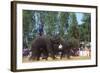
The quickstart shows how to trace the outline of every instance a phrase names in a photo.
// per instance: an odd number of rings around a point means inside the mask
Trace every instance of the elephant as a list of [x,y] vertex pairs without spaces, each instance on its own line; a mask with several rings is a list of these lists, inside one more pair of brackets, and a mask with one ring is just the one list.
[[38,37],[36,37],[32,42],[31,48],[32,54],[30,58],[36,60],[40,60],[40,57],[43,56],[42,58],[46,57],[45,58],[47,61],[48,55],[47,42],[45,38],[46,37],[40,36]]
[[[63,59],[61,58],[66,57],[66,54],[68,59],[69,59],[70,55],[70,49],[68,43],[69,45],[68,41],[67,41],[62,38],[59,39],[58,50],[58,55],[60,52],[60,59]],[[60,48],[60,46],[61,46],[61,47]]]
[[30,58],[30,59],[39,60],[40,60],[40,57],[42,57],[42,59],[46,59],[47,61],[48,57],[50,57],[54,60],[55,59],[57,59],[56,56],[58,52],[57,53],[58,49],[58,46],[59,40],[54,38],[54,37],[47,38],[49,37],[46,36],[40,36],[36,37],[32,42],[31,49],[32,54]]
[[[56,59],[56,56],[59,56],[61,60],[63,57],[65,57],[66,54],[68,59],[69,58],[71,54],[69,53],[71,52],[70,47],[68,44],[69,44],[69,42],[64,40],[64,39],[58,36],[57,37],[53,37],[50,41],[52,49],[53,54],[52,52],[53,55],[53,59]],[[61,46],[61,47],[60,48],[60,46]]]

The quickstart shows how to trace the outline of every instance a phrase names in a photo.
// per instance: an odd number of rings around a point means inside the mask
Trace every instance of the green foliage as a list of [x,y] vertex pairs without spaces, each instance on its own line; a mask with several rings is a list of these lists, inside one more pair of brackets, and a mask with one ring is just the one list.
[[29,34],[32,28],[31,25],[32,27],[32,11],[23,10],[23,42],[27,44],[29,43],[29,36],[30,38]]
[[[32,13],[33,12],[29,11],[25,10],[27,11],[23,11],[23,31],[27,33],[29,32],[29,29],[32,23]],[[25,34],[24,33],[24,35],[25,35]]]
[[68,36],[71,37],[76,38],[74,39],[79,39],[80,37],[79,29],[77,19],[76,21],[76,17],[75,13],[70,13],[70,20],[69,24],[70,24],[68,32]]
[[65,33],[66,33],[69,26],[68,22],[69,18],[69,13],[68,12],[64,13],[66,12],[62,12],[60,15],[60,29],[59,33],[60,31],[60,36],[64,38],[65,36],[67,38]]
[[68,47],[73,49],[74,48],[78,49],[80,44],[79,39],[75,39],[74,37],[71,37],[67,39],[68,45]]
[[55,28],[56,24],[56,18],[57,12],[44,12],[45,14],[44,18],[44,22],[46,29],[45,28],[46,34],[51,36],[54,31],[55,33],[56,26]]
[[80,26],[80,35],[81,39],[79,40],[83,41],[87,41],[90,42],[91,40],[91,17],[89,13],[85,13],[83,16],[82,21],[83,22]]

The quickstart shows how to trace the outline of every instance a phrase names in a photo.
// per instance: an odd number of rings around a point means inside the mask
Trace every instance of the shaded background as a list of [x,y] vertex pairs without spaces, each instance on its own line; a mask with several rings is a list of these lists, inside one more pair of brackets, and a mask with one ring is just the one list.
[[[89,13],[84,13],[80,12],[82,13],[74,12],[65,12],[57,11],[59,12],[55,11],[37,11],[27,10],[23,10],[23,38],[22,36],[23,40],[23,44],[27,44],[27,46],[31,47],[30,46],[30,45],[33,40],[34,39],[38,36],[41,31],[42,33],[42,35],[46,35],[49,39],[49,37],[57,36],[63,38],[65,40],[69,40],[70,38],[73,42],[72,38],[73,40],[73,38],[79,40],[77,41],[89,43],[91,42],[91,14]],[[41,27],[42,29],[40,32]],[[26,45],[22,45],[24,46]]]

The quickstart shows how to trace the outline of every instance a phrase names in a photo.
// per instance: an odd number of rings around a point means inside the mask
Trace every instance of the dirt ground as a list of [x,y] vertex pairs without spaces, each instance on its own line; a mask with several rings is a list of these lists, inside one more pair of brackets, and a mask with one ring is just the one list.
[[[58,58],[54,60],[50,57],[48,57],[48,60],[47,60],[40,58],[39,62],[40,61],[59,61],[63,60],[61,61],[65,60],[63,61],[67,60],[65,61],[74,60],[84,60],[91,59],[91,57],[89,56],[71,56],[71,58],[69,59],[65,57],[61,59],[59,58],[61,57],[56,57]],[[29,60],[29,57],[23,57],[22,62],[25,63],[36,62],[36,60]]]

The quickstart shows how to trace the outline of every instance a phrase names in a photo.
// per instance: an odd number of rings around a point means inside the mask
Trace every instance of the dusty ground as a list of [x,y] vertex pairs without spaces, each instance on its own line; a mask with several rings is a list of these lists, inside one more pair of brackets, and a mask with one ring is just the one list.
[[[64,60],[68,61],[66,60],[84,60],[91,59],[91,57],[89,56],[75,56],[73,57],[72,55],[70,59],[66,58],[67,57],[62,58],[62,62]],[[58,58],[56,60],[52,60],[52,58],[48,57],[48,60],[42,59],[40,57],[40,61],[61,61],[60,57],[56,57]],[[29,60],[29,57],[23,57],[23,63],[34,62],[34,60]],[[36,61],[35,60],[35,62],[36,62]]]

